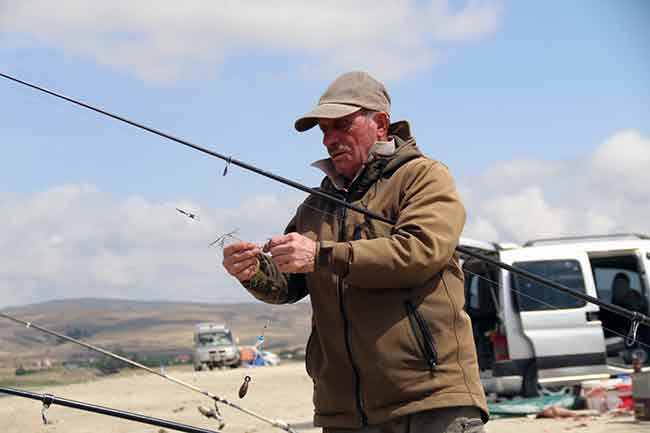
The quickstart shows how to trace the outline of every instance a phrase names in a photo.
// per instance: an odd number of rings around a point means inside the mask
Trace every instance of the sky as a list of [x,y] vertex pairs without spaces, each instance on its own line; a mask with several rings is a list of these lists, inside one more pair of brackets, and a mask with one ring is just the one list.
[[[326,155],[318,130],[297,134],[292,122],[314,106],[322,92],[339,73],[364,69],[385,83],[392,97],[392,120],[409,119],[420,150],[450,167],[469,216],[462,236],[488,241],[519,242],[539,237],[649,231],[650,211],[650,2],[642,0],[511,1],[489,0],[260,1],[88,1],[0,0],[0,71],[54,90],[313,187],[323,175],[309,163]],[[236,229],[241,238],[258,242],[281,232],[304,194],[233,166],[223,177],[224,162],[0,78],[0,307],[64,298],[99,297],[152,300],[226,302],[253,300],[221,267],[220,249],[207,245],[219,235]],[[191,220],[175,211],[176,206],[197,213],[201,221]]]

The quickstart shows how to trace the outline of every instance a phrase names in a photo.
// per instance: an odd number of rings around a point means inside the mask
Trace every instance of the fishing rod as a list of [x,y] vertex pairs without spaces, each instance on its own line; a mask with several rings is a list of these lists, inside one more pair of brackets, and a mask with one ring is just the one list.
[[41,413],[44,424],[49,424],[46,414],[46,410],[52,405],[58,405],[89,412],[101,414],[160,427],[164,427],[178,431],[189,433],[219,433],[219,431],[204,429],[159,418],[151,417],[140,414],[82,402],[58,397],[50,394],[41,394],[13,388],[0,387],[0,393],[17,396],[40,401],[43,403],[43,408]]
[[132,366],[143,370],[173,382],[193,391],[197,392],[213,400],[215,404],[215,410],[200,408],[199,411],[207,417],[216,418],[221,424],[220,428],[223,428],[222,418],[217,407],[217,403],[221,403],[236,409],[268,424],[286,431],[289,433],[296,433],[289,424],[281,420],[272,420],[248,409],[242,407],[228,400],[169,375],[155,370],[137,362],[96,346],[59,333],[24,320],[15,317],[4,312],[0,312],[0,317],[4,318],[27,327],[35,329],[47,334],[81,346]]
[[[81,101],[74,99],[0,72],[0,76],[7,79],[36,90],[96,112],[135,127],[152,133],[203,153],[226,161],[225,175],[228,167],[232,164],[299,190],[319,197],[364,215],[369,218],[383,222],[393,226],[397,224],[396,220],[378,214],[316,189],[308,187],[299,183],[227,156],[153,128],[136,122]],[[630,334],[636,335],[636,330],[640,324],[650,326],[650,318],[642,313],[629,310],[585,294],[527,271],[509,265],[481,254],[459,245],[455,249],[460,253],[475,258],[531,280],[541,283],[575,297],[586,301],[625,317],[631,321]]]

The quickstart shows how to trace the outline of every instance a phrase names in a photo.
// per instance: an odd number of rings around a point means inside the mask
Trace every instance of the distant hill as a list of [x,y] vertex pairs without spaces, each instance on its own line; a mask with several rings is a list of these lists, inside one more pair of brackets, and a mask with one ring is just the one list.
[[[303,302],[291,305],[270,305],[261,303],[220,304],[138,301],[90,298],[51,301],[0,310],[21,319],[107,349],[146,354],[173,353],[191,353],[193,325],[207,321],[226,323],[242,345],[253,343],[269,319],[271,324],[266,332],[266,347],[274,350],[305,345],[311,328],[311,308],[309,303]],[[70,359],[88,354],[87,350],[72,343],[62,343],[55,338],[0,318],[0,367],[11,368],[22,362],[45,357],[59,361]]]

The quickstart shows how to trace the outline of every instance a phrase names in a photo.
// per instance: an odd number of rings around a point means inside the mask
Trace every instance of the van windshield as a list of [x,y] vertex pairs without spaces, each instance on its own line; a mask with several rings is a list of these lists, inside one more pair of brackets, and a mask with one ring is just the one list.
[[205,346],[227,346],[232,345],[232,340],[228,334],[217,332],[212,333],[203,333],[198,336],[198,340],[200,345]]

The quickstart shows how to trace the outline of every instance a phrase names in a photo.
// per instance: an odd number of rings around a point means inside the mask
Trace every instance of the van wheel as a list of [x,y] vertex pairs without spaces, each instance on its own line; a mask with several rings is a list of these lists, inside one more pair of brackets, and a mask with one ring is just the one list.
[[523,379],[522,390],[521,392],[524,397],[537,397],[541,394],[539,392],[538,377],[538,373],[536,365],[534,362],[531,362],[526,370],[526,372]]

